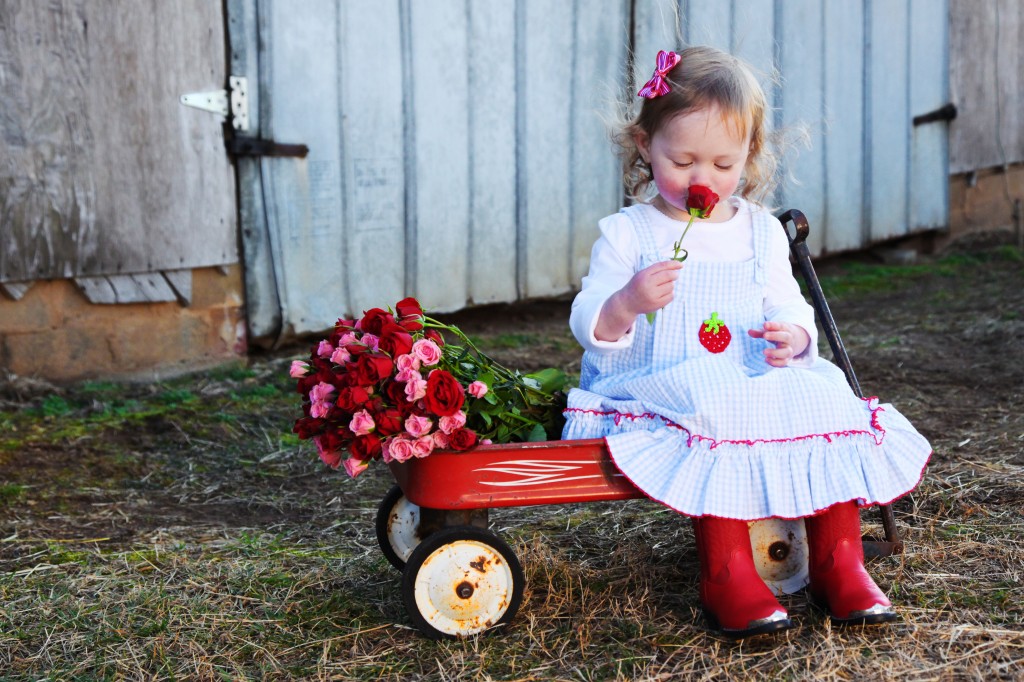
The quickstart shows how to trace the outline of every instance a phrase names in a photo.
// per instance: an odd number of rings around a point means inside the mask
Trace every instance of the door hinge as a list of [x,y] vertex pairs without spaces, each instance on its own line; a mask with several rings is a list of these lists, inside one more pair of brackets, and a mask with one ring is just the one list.
[[229,90],[189,93],[181,96],[180,101],[184,105],[220,115],[224,121],[229,121],[234,134],[226,133],[225,144],[228,153],[234,156],[242,156],[305,157],[309,151],[307,145],[297,144],[284,144],[269,140],[241,135],[249,130],[249,110],[247,78],[239,76],[229,76]]
[[245,132],[249,130],[248,78],[240,76],[229,76],[229,91],[222,90],[184,94],[180,97],[180,101],[183,105],[217,114],[225,120],[229,120],[232,129],[236,131]]

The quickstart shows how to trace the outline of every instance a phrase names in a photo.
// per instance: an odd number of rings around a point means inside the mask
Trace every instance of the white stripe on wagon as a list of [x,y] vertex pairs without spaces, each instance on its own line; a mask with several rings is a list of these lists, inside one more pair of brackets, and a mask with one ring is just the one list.
[[[578,470],[587,465],[594,466],[595,461],[586,461],[553,463],[540,460],[508,460],[477,469],[474,471],[501,473],[519,477],[513,480],[505,481],[480,481],[481,485],[499,486],[504,487],[522,485],[540,485],[548,483],[600,478],[604,477],[603,473],[573,476],[563,476],[562,474]],[[619,477],[621,473],[615,472],[614,476]]]

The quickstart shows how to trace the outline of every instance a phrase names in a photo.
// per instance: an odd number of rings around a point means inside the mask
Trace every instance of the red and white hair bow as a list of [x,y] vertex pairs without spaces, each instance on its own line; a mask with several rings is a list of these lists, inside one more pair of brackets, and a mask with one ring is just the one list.
[[667,73],[681,61],[681,56],[673,52],[663,50],[658,52],[657,59],[657,64],[652,77],[643,87],[638,93],[639,97],[651,99],[664,95],[670,92],[670,87],[666,79]]

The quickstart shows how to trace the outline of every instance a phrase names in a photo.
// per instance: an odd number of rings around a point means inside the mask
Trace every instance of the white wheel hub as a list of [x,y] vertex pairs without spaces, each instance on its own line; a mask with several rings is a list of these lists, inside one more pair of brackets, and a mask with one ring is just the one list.
[[424,560],[415,577],[414,590],[417,608],[424,619],[440,632],[451,635],[466,636],[482,632],[497,623],[510,606],[514,587],[514,578],[511,568],[500,553],[489,544],[475,540],[458,540],[439,547]]

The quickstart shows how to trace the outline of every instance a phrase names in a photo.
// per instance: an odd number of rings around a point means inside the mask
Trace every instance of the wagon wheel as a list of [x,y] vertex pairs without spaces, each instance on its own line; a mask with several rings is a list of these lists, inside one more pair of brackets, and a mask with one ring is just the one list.
[[512,549],[499,537],[490,531],[469,526],[454,526],[438,531],[422,541],[409,556],[403,576],[402,593],[407,611],[416,627],[431,639],[452,638],[470,636],[506,623],[514,616],[521,604],[525,580],[522,568]]
[[400,487],[396,484],[386,494],[378,507],[375,526],[378,543],[385,557],[391,565],[400,570],[404,570],[408,558],[419,543],[420,508],[405,497]]

